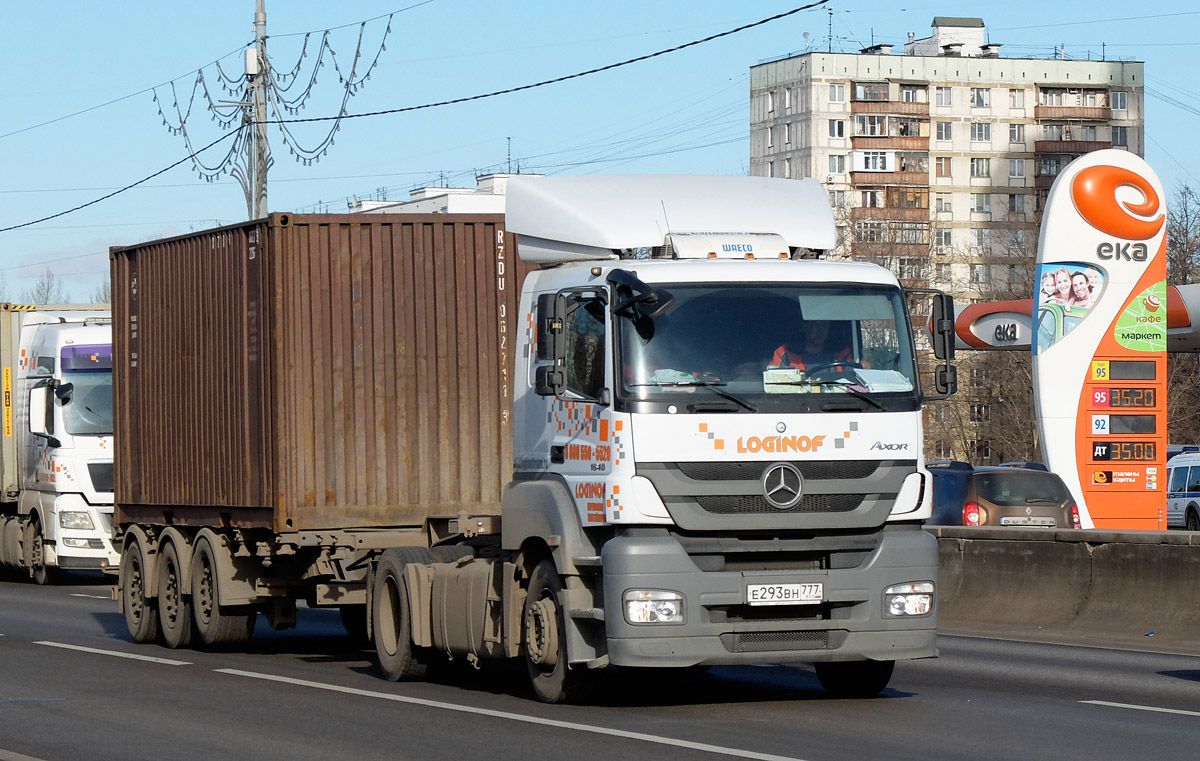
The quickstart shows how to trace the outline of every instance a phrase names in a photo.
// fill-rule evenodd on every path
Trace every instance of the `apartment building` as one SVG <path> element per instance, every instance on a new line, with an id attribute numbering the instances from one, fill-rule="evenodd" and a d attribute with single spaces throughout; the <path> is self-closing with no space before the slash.
<path id="1" fill-rule="evenodd" d="M 839 228 L 839 255 L 870 259 L 890 267 L 907 285 L 934 285 L 953 294 L 957 303 L 1030 296 L 1040 216 L 1053 179 L 1071 160 L 1087 152 L 1112 146 L 1144 155 L 1143 63 L 1123 61 L 1069 60 L 1064 57 L 1014 58 L 1000 56 L 1001 45 L 989 42 L 983 19 L 936 17 L 929 37 L 918 39 L 911 33 L 902 53 L 882 44 L 854 53 L 810 52 L 760 64 L 751 68 L 751 175 L 789 178 L 814 177 L 825 183 L 834 204 Z M 1023 422 L 1001 412 L 999 401 L 1012 408 L 1013 386 L 1000 390 L 1001 375 L 984 357 L 962 357 L 963 392 L 928 424 L 927 454 L 932 460 L 953 457 L 981 463 L 1029 457 L 1010 436 Z"/>
<path id="2" fill-rule="evenodd" d="M 826 184 L 839 215 L 846 254 L 863 254 L 861 249 L 886 250 L 906 279 L 928 281 L 963 296 L 983 297 L 1026 274 L 1012 257 L 1035 251 L 1039 215 L 1053 178 L 1069 161 L 1089 151 L 1115 146 L 1143 155 L 1143 64 L 1139 62 L 1000 57 L 1000 45 L 989 43 L 982 19 L 937 17 L 928 38 L 909 40 L 902 55 L 883 44 L 855 53 L 811 52 L 757 65 L 751 68 L 751 175 L 817 178 Z"/>

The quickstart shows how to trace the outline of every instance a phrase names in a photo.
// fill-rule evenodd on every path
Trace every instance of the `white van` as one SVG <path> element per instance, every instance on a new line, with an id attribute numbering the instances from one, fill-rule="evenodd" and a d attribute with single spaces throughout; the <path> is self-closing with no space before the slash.
<path id="1" fill-rule="evenodd" d="M 1200 531 L 1200 452 L 1191 451 L 1182 453 L 1170 459 L 1167 464 L 1167 528 L 1184 528 L 1194 531 Z"/>

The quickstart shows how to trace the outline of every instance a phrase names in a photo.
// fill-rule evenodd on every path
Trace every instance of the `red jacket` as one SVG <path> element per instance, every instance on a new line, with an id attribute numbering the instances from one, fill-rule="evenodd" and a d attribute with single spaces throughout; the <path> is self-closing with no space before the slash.
<path id="1" fill-rule="evenodd" d="M 776 349 L 769 367 L 774 368 L 782 368 L 791 367 L 800 370 L 806 370 L 806 365 L 801 354 L 797 352 L 790 352 L 785 343 Z M 852 362 L 852 351 L 847 347 L 836 353 L 833 362 Z"/>

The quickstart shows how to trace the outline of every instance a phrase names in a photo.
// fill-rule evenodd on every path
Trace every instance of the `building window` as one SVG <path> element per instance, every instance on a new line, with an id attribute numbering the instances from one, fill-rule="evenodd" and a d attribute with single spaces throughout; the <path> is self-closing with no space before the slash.
<path id="1" fill-rule="evenodd" d="M 1020 229 L 1009 230 L 1009 236 L 1008 247 L 1011 252 L 1017 253 L 1022 252 L 1025 246 L 1025 231 Z M 1012 279 L 1010 272 L 1010 280 Z"/>
<path id="2" fill-rule="evenodd" d="M 830 102 L 843 103 L 846 99 L 846 90 L 844 84 L 830 84 L 829 88 L 829 98 Z"/>
<path id="3" fill-rule="evenodd" d="M 831 205 L 835 208 L 845 208 L 845 190 L 829 190 L 829 196 Z"/>
<path id="4" fill-rule="evenodd" d="M 1110 95 L 1112 110 L 1118 110 L 1122 111 L 1127 110 L 1128 91 L 1112 91 Z"/>
<path id="5" fill-rule="evenodd" d="M 1061 157 L 1057 156 L 1043 156 L 1040 161 L 1039 170 L 1039 175 L 1044 176 L 1055 176 L 1061 171 L 1062 165 Z"/>
<path id="6" fill-rule="evenodd" d="M 854 99 L 857 101 L 887 101 L 888 97 L 888 87 L 886 83 L 854 83 Z"/>
<path id="7" fill-rule="evenodd" d="M 1043 124 L 1042 139 L 1045 141 L 1060 141 L 1064 139 L 1064 125 L 1060 124 Z"/>
<path id="8" fill-rule="evenodd" d="M 1112 144 L 1115 146 L 1119 146 L 1128 147 L 1128 127 L 1124 126 L 1114 126 L 1112 129 Z"/>
<path id="9" fill-rule="evenodd" d="M 896 157 L 898 170 L 904 172 L 913 172 L 928 173 L 928 160 L 927 155 L 923 153 L 907 152 L 897 152 Z"/>
<path id="10" fill-rule="evenodd" d="M 829 156 L 829 172 L 833 174 L 844 174 L 846 170 L 846 156 L 843 154 L 833 154 Z"/>
<path id="11" fill-rule="evenodd" d="M 1025 143 L 1025 124 L 1009 124 L 1009 137 L 1010 143 Z"/>
<path id="12" fill-rule="evenodd" d="M 1022 89 L 1009 89 L 1009 102 L 1010 108 L 1017 109 L 1021 109 L 1025 107 L 1025 91 Z"/>
<path id="13" fill-rule="evenodd" d="M 865 220 L 854 223 L 855 237 L 861 242 L 886 242 L 887 238 L 886 231 L 886 223 L 878 220 Z"/>
<path id="14" fill-rule="evenodd" d="M 947 193 L 939 193 L 935 195 L 935 208 L 937 212 L 951 212 L 952 210 L 951 195 Z"/>
<path id="15" fill-rule="evenodd" d="M 1025 159 L 1009 159 L 1009 178 L 1022 179 L 1026 177 Z"/>
<path id="16" fill-rule="evenodd" d="M 844 120 L 829 120 L 829 136 L 833 138 L 845 138 L 845 124 Z"/>
<path id="17" fill-rule="evenodd" d="M 768 177 L 776 177 L 775 170 L 775 161 L 768 161 Z"/>
<path id="18" fill-rule="evenodd" d="M 925 95 L 925 88 L 915 85 L 900 85 L 900 100 L 903 102 L 925 102 L 925 98 L 921 96 Z"/>
<path id="19" fill-rule="evenodd" d="M 884 193 L 880 190 L 863 190 L 861 193 L 861 206 L 867 208 L 882 208 L 884 205 Z"/>
<path id="20" fill-rule="evenodd" d="M 990 405 L 984 404 L 972 404 L 970 407 L 970 422 L 976 424 L 990 422 Z"/>
<path id="21" fill-rule="evenodd" d="M 990 177 L 990 158 L 973 158 L 970 160 L 971 170 L 971 176 L 981 178 Z"/>
<path id="22" fill-rule="evenodd" d="M 953 458 L 953 448 L 949 442 L 943 440 L 934 441 L 934 457 L 938 460 L 948 460 Z M 947 405 L 941 405 L 939 409 L 947 407 Z"/>
<path id="23" fill-rule="evenodd" d="M 987 214 L 991 212 L 990 201 L 990 193 L 975 193 L 971 195 L 972 203 L 971 208 L 972 212 Z"/>
<path id="24" fill-rule="evenodd" d="M 1080 125 L 1079 130 L 1078 139 L 1084 141 L 1097 141 L 1097 129 L 1095 125 Z"/>
<path id="25" fill-rule="evenodd" d="M 775 127 L 767 127 L 767 147 L 771 149 L 774 145 L 774 139 Z"/>
<path id="26" fill-rule="evenodd" d="M 936 103 L 937 106 L 952 106 L 952 88 L 938 86 L 935 91 Z"/>
<path id="27" fill-rule="evenodd" d="M 928 241 L 928 223 L 920 222 L 894 222 L 892 226 L 895 231 L 894 242 L 902 244 L 915 244 L 926 245 Z M 922 269 L 919 275 L 909 276 L 924 278 L 923 264 L 921 264 Z M 916 261 L 924 262 L 924 258 Z"/>
<path id="28" fill-rule="evenodd" d="M 899 278 L 903 280 L 920 280 L 925 279 L 925 264 L 926 260 L 923 258 L 901 258 L 898 262 L 898 268 Z"/>
<path id="29" fill-rule="evenodd" d="M 792 103 L 792 92 L 791 88 L 784 88 L 784 106 L 785 112 L 791 109 Z"/>
<path id="30" fill-rule="evenodd" d="M 887 122 L 889 117 L 879 115 L 857 115 L 855 118 L 855 134 L 861 136 L 887 136 L 888 132 Z"/>
<path id="31" fill-rule="evenodd" d="M 952 139 L 952 122 L 936 122 L 936 140 L 948 141 Z"/>
<path id="32" fill-rule="evenodd" d="M 992 452 L 990 440 L 974 440 L 970 442 L 970 449 L 972 453 L 972 461 L 977 462 L 990 461 L 992 458 Z"/>
<path id="33" fill-rule="evenodd" d="M 939 283 L 945 285 L 950 285 L 952 278 L 952 264 L 943 262 L 935 264 L 936 270 L 936 278 Z"/>
<path id="34" fill-rule="evenodd" d="M 784 161 L 784 178 L 792 178 L 792 162 L 791 158 L 786 158 Z"/>
<path id="35" fill-rule="evenodd" d="M 970 95 L 971 108 L 983 108 L 990 107 L 990 88 L 971 88 Z"/>
<path id="36" fill-rule="evenodd" d="M 792 123 L 786 123 L 783 125 L 784 129 L 784 141 L 785 145 L 790 145 L 792 141 Z"/>
<path id="37" fill-rule="evenodd" d="M 1009 213 L 1024 213 L 1024 195 L 1018 194 L 1010 194 L 1008 197 L 1008 209 Z"/>
<path id="38" fill-rule="evenodd" d="M 953 245 L 953 233 L 952 228 L 936 228 L 934 231 L 934 241 L 939 250 L 946 251 L 952 249 Z"/>
<path id="39" fill-rule="evenodd" d="M 887 163 L 887 153 L 883 151 L 865 151 L 863 154 L 864 170 L 885 171 L 889 170 Z"/>
<path id="40" fill-rule="evenodd" d="M 977 285 L 982 285 L 990 282 L 989 270 L 989 266 L 985 264 L 969 264 L 970 278 L 970 283 Z"/>
<path id="41" fill-rule="evenodd" d="M 975 228 L 971 230 L 973 248 L 985 251 L 990 250 L 991 242 L 990 230 L 985 228 Z M 986 268 L 984 274 L 985 278 L 987 274 Z"/>
<path id="42" fill-rule="evenodd" d="M 951 178 L 951 157 L 935 157 L 935 171 L 936 177 L 943 178 Z"/>
<path id="43" fill-rule="evenodd" d="M 767 102 L 767 112 L 770 113 L 774 112 L 775 108 L 775 96 L 774 92 L 766 92 Z"/>
<path id="44" fill-rule="evenodd" d="M 1065 92 L 1062 88 L 1047 88 L 1040 91 L 1040 105 L 1045 106 L 1062 106 Z"/>
<path id="45" fill-rule="evenodd" d="M 970 369 L 969 380 L 970 387 L 975 388 L 982 388 L 991 385 L 990 377 L 991 375 L 989 368 L 983 367 L 974 367 Z"/>
<path id="46" fill-rule="evenodd" d="M 980 123 L 976 122 L 971 124 L 971 142 L 991 142 L 991 123 Z"/>

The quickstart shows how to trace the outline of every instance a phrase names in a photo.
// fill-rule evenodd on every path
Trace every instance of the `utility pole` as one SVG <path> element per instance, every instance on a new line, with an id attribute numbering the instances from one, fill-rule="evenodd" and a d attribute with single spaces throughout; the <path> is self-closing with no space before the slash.
<path id="1" fill-rule="evenodd" d="M 256 0 L 255 25 L 255 48 L 247 51 L 246 68 L 250 106 L 253 110 L 254 133 L 249 145 L 248 163 L 251 177 L 248 185 L 252 195 L 247 200 L 251 220 L 267 217 L 267 173 L 270 161 L 270 153 L 267 139 L 266 110 L 266 84 L 269 74 L 269 64 L 265 49 L 266 29 L 265 0 Z"/>

